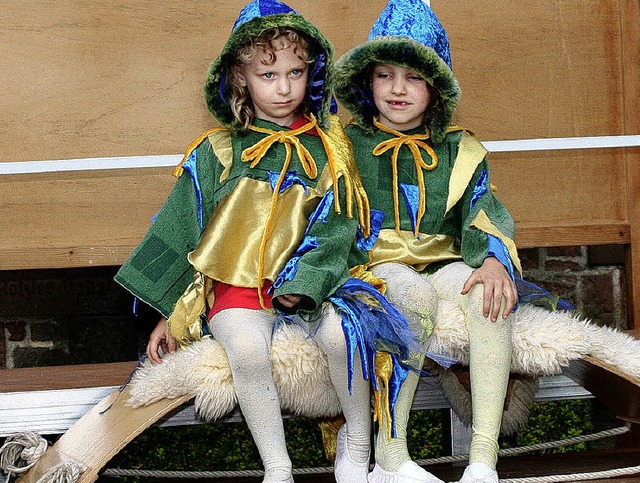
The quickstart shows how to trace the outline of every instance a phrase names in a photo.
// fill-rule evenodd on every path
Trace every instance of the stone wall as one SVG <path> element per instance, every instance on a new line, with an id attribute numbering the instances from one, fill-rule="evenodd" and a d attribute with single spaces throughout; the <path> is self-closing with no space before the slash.
<path id="1" fill-rule="evenodd" d="M 92 268 L 53 270 L 11 271 L 0 272 L 0 368 L 124 361 L 137 359 L 145 347 L 148 334 L 158 317 L 151 309 L 141 307 L 137 318 L 132 315 L 132 296 L 112 280 L 117 267 L 97 267 Z M 623 329 L 627 327 L 626 286 L 623 264 L 624 256 L 621 247 L 574 247 L 521 250 L 525 279 L 538 284 L 557 294 L 574 305 L 584 316 L 602 324 Z"/>
<path id="2" fill-rule="evenodd" d="M 138 359 L 141 345 L 147 334 L 148 316 L 136 318 L 132 315 L 132 296 L 112 280 L 117 268 L 111 267 L 54 270 L 0 271 L 0 367 L 22 367 L 126 361 Z"/>

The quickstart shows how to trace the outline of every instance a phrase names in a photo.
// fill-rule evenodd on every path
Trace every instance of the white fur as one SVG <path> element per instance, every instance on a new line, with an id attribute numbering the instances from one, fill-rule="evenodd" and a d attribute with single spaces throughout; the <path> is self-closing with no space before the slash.
<path id="1" fill-rule="evenodd" d="M 218 342 L 210 338 L 205 338 L 183 349 L 165 356 L 161 364 L 153 364 L 148 360 L 141 364 L 130 381 L 131 396 L 127 404 L 135 407 L 146 405 L 163 398 L 173 398 L 187 394 L 194 395 L 196 412 L 204 421 L 213 421 L 230 412 L 237 404 L 232 375 L 224 349 Z M 336 392 L 330 382 L 326 356 L 312 339 L 308 338 L 299 326 L 282 324 L 274 336 L 272 344 L 271 363 L 275 382 L 279 392 L 282 409 L 287 412 L 311 417 L 334 416 L 341 412 Z"/>
<path id="2" fill-rule="evenodd" d="M 572 360 L 588 355 L 614 366 L 640 384 L 640 341 L 613 329 L 601 327 L 565 311 L 551 312 L 541 308 L 523 304 L 513 316 L 513 340 L 512 372 L 533 376 L 557 374 Z M 231 411 L 237 402 L 230 370 L 225 352 L 216 341 L 207 338 L 165 357 L 162 364 L 154 365 L 147 361 L 137 371 L 130 382 L 132 395 L 129 404 L 133 406 L 145 405 L 162 398 L 171 398 L 186 394 L 194 395 L 196 409 L 204 420 L 214 420 Z M 282 409 L 289 413 L 310 416 L 333 416 L 341 412 L 337 396 L 330 382 L 326 356 L 299 326 L 282 324 L 274 336 L 271 360 L 274 379 L 280 395 Z M 430 279 L 439 296 L 435 328 L 428 347 L 429 351 L 457 358 L 464 364 L 468 364 L 468 336 L 462 309 L 455 301 L 460 299 L 458 282 L 466 280 L 469 269 L 462 264 L 451 264 L 444 275 L 443 269 Z M 528 386 L 523 388 L 522 402 L 527 400 L 532 389 Z M 453 385 L 448 393 L 450 398 L 457 399 Z M 515 416 L 514 428 L 520 424 L 520 418 Z"/>

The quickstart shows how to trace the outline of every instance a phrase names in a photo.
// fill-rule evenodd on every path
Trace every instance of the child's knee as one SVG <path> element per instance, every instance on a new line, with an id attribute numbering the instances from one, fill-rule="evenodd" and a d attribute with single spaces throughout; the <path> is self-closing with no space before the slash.
<path id="1" fill-rule="evenodd" d="M 391 302 L 405 307 L 419 309 L 427 308 L 435 310 L 437 299 L 436 291 L 429 281 L 409 266 L 393 263 L 378 265 L 373 270 L 374 275 L 385 280 L 387 288 L 386 296 Z"/>
<path id="2" fill-rule="evenodd" d="M 329 359 L 342 358 L 346 359 L 346 344 L 345 337 L 342 325 L 342 318 L 335 310 L 332 305 L 328 304 L 325 308 L 322 315 L 322 320 L 315 337 L 318 344 L 325 353 Z"/>

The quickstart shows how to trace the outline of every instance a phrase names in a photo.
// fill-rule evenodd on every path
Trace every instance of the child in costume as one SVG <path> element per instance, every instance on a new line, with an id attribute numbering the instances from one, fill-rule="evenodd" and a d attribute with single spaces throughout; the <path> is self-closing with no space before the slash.
<path id="1" fill-rule="evenodd" d="M 201 336 L 201 326 L 223 345 L 228 357 L 240 407 L 257 446 L 265 469 L 264 482 L 293 482 L 291 461 L 287 453 L 279 401 L 268 358 L 274 326 L 284 318 L 305 325 L 327 355 L 331 378 L 347 421 L 339 431 L 335 473 L 337 482 L 365 481 L 369 470 L 370 422 L 369 382 L 361 364 L 353 364 L 353 354 L 364 346 L 351 344 L 348 352 L 345 337 L 348 325 L 338 313 L 343 309 L 338 295 L 349 278 L 347 259 L 359 226 L 352 211 L 358 207 L 361 233 L 368 234 L 368 206 L 347 138 L 337 117 L 330 114 L 333 47 L 321 32 L 291 8 L 276 0 L 255 0 L 244 7 L 223 50 L 210 67 L 205 85 L 205 102 L 223 127 L 210 130 L 193 142 L 177 171 L 178 181 L 144 239 L 115 277 L 119 283 L 164 315 L 150 336 L 147 353 L 152 360 L 161 362 L 160 349 L 165 353 Z M 325 300 L 330 298 L 338 304 L 339 310 Z"/>
<path id="2" fill-rule="evenodd" d="M 346 130 L 354 146 L 355 156 L 372 208 L 372 232 L 374 220 L 381 220 L 378 238 L 369 254 L 368 269 L 386 282 L 387 296 L 421 333 L 425 342 L 431 330 L 436 300 L 447 299 L 457 303 L 465 314 L 469 333 L 473 431 L 469 462 L 461 482 L 498 482 L 496 470 L 499 431 L 511 362 L 511 316 L 518 299 L 513 273 L 521 268 L 514 242 L 514 222 L 506 209 L 494 195 L 490 181 L 486 151 L 469 131 L 450 125 L 460 94 L 458 83 L 452 72 L 448 39 L 445 31 L 432 10 L 422 0 L 391 0 L 372 28 L 368 41 L 346 53 L 336 64 L 336 96 L 356 119 Z M 376 448 L 376 465 L 369 477 L 369 482 L 437 482 L 441 481 L 411 461 L 406 444 L 406 423 L 419 376 L 411 371 L 402 385 L 395 407 L 395 438 L 381 423 Z"/>

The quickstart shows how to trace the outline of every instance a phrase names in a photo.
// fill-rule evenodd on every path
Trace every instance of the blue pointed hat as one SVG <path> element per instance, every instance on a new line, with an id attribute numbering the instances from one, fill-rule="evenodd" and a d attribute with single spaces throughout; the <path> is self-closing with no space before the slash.
<path id="1" fill-rule="evenodd" d="M 253 0 L 242 9 L 232 29 L 234 31 L 241 25 L 252 20 L 252 19 L 272 15 L 290 13 L 298 14 L 296 11 L 287 5 L 277 0 Z"/>
<path id="2" fill-rule="evenodd" d="M 411 69 L 423 77 L 430 85 L 435 94 L 429 118 L 425 121 L 435 142 L 439 142 L 443 140 L 460 98 L 460 89 L 452 70 L 449 42 L 446 32 L 435 14 L 423 0 L 390 0 L 386 7 L 372 27 L 368 40 L 345 54 L 338 61 L 336 67 L 335 93 L 344 106 L 349 110 L 360 125 L 367 129 L 373 129 L 373 119 L 377 114 L 370 86 L 372 65 L 378 63 L 390 63 Z"/>
<path id="3" fill-rule="evenodd" d="M 331 93 L 333 53 L 333 46 L 319 30 L 293 9 L 279 0 L 252 0 L 241 11 L 234 25 L 231 33 L 219 56 L 214 60 L 209 68 L 204 88 L 206 105 L 223 126 L 233 129 L 243 128 L 234 116 L 227 99 L 227 79 L 230 74 L 229 70 L 235 60 L 237 52 L 251 39 L 270 29 L 278 27 L 292 29 L 303 34 L 309 39 L 314 61 L 310 68 L 305 104 L 307 109 L 315 115 L 321 127 L 328 127 L 332 98 Z"/>
<path id="4" fill-rule="evenodd" d="M 374 24 L 369 35 L 369 40 L 379 37 L 389 36 L 404 37 L 414 40 L 434 50 L 443 61 L 452 69 L 450 50 L 448 37 L 444 28 L 431 8 L 423 0 L 394 0 L 390 2 Z"/>

